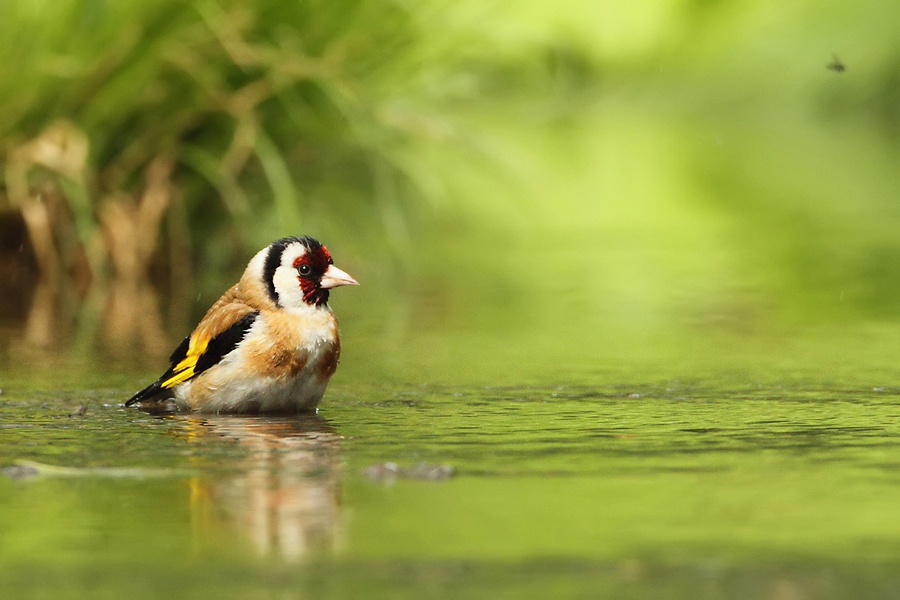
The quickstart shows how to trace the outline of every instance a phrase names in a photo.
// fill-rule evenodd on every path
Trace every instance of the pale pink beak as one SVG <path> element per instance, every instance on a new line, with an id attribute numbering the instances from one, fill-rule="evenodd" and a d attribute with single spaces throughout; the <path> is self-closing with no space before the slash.
<path id="1" fill-rule="evenodd" d="M 328 289 L 340 286 L 349 285 L 359 285 L 358 282 L 345 272 L 337 268 L 333 265 L 330 265 L 322 276 L 319 285 L 319 287 L 323 289 Z"/>

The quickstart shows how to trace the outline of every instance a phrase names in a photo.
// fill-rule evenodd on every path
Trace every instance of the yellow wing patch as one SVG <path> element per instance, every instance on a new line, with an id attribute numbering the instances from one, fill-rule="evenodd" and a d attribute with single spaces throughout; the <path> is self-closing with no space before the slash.
<path id="1" fill-rule="evenodd" d="M 210 340 L 208 336 L 197 335 L 195 338 L 191 338 L 186 356 L 173 369 L 173 375 L 161 383 L 161 388 L 166 389 L 170 388 L 189 379 L 194 376 L 197 362 L 200 356 L 205 352 Z"/>

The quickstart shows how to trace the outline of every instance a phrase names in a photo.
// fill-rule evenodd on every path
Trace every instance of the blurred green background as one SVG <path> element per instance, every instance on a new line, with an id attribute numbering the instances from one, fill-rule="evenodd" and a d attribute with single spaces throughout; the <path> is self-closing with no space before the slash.
<path id="1" fill-rule="evenodd" d="M 651 2 L 181 2 L 154 0 L 135 5 L 89 0 L 6 2 L 0 8 L 0 123 L 8 216 L 29 202 L 51 206 L 48 230 L 57 264 L 39 253 L 30 262 L 63 282 L 49 295 L 67 306 L 68 324 L 45 326 L 52 334 L 34 345 L 92 347 L 105 324 L 115 360 L 142 348 L 160 358 L 240 270 L 248 257 L 276 237 L 302 233 L 318 236 L 364 285 L 333 300 L 346 326 L 379 348 L 357 361 L 411 380 L 410 362 L 429 380 L 533 375 L 538 379 L 603 369 L 693 377 L 706 370 L 795 373 L 824 364 L 849 371 L 892 367 L 900 328 L 900 204 L 897 199 L 900 120 L 900 9 L 888 2 L 655 1 Z M 174 301 L 160 301 L 161 327 L 106 317 L 116 280 L 133 280 Z M 7 310 L 7 329 L 28 320 L 28 296 Z M 137 330 L 164 330 L 167 342 L 149 340 Z M 14 255 L 23 245 L 9 232 L 5 246 Z"/>
<path id="2" fill-rule="evenodd" d="M 0 12 L 0 468 L 22 459 L 40 463 L 36 477 L 0 476 L 0 596 L 166 597 L 291 597 L 299 588 L 320 597 L 661 597 L 830 598 L 895 595 L 900 522 L 897 518 L 900 297 L 900 4 L 875 0 L 426 1 L 5 0 Z M 299 234 L 317 236 L 361 286 L 334 292 L 331 302 L 342 326 L 343 360 L 315 419 L 149 418 L 118 405 L 163 370 L 168 354 L 257 251 L 277 237 Z M 459 475 L 449 482 L 371 482 L 360 470 L 390 461 L 450 463 Z"/>

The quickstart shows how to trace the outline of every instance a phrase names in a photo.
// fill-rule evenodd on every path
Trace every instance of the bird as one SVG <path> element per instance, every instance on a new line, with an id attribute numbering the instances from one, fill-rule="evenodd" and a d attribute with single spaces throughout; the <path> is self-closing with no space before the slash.
<path id="1" fill-rule="evenodd" d="M 355 279 L 335 266 L 327 248 L 311 236 L 278 238 L 251 259 L 239 281 L 214 303 L 190 335 L 186 337 L 169 357 L 170 366 L 160 378 L 131 397 L 124 405 L 154 412 L 164 405 L 176 410 L 209 413 L 314 412 L 339 361 L 341 347 L 337 320 L 328 304 L 330 291 L 338 286 L 359 285 Z"/>

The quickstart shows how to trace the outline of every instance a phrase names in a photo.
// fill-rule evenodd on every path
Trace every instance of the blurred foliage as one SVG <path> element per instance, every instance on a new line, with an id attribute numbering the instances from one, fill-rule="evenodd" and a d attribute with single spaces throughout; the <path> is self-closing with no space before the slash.
<path id="1" fill-rule="evenodd" d="M 144 172 L 158 156 L 175 158 L 174 178 L 181 200 L 173 209 L 207 257 L 245 255 L 279 236 L 312 230 L 354 232 L 360 248 L 401 247 L 428 203 L 442 199 L 427 158 L 414 145 L 420 139 L 458 140 L 465 135 L 445 109 L 452 104 L 529 88 L 550 68 L 539 55 L 503 54 L 482 31 L 451 42 L 433 33 L 438 18 L 433 9 L 406 7 L 397 2 L 182 2 L 155 0 L 136 7 L 95 0 L 70 0 L 60 3 L 9 2 L 0 9 L 5 77 L 0 85 L 0 134 L 10 148 L 40 134 L 57 119 L 66 119 L 87 136 L 90 148 L 83 193 L 66 194 L 83 242 L 89 246 L 103 203 L 121 192 L 134 196 L 144 184 Z"/>
<path id="2" fill-rule="evenodd" d="M 425 357 L 444 365 L 488 356 L 536 364 L 543 350 L 563 342 L 570 351 L 556 351 L 557 362 L 684 358 L 701 345 L 745 353 L 750 338 L 783 340 L 821 327 L 855 326 L 863 338 L 877 327 L 878 349 L 861 355 L 890 353 L 900 315 L 900 206 L 898 200 L 900 53 L 898 8 L 884 0 L 812 2 L 659 0 L 648 2 L 406 2 L 150 1 L 135 7 L 93 0 L 4 3 L 0 9 L 0 137 L 5 143 L 5 187 L 11 202 L 23 169 L 32 193 L 67 201 L 50 215 L 72 214 L 62 248 L 84 247 L 85 257 L 68 259 L 70 272 L 83 263 L 102 267 L 104 251 L 150 270 L 162 263 L 174 272 L 188 254 L 200 260 L 198 313 L 207 307 L 252 252 L 282 234 L 318 235 L 365 285 L 337 307 L 372 340 L 373 354 L 407 367 Z M 33 151 L 48 139 L 80 140 L 90 147 L 80 169 L 49 162 Z M 165 217 L 158 219 L 151 199 L 165 198 Z M 826 68 L 837 59 L 847 67 L 842 73 Z M 179 336 L 189 324 L 168 325 Z"/>

